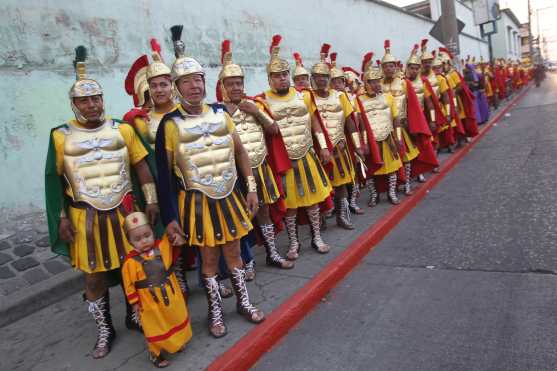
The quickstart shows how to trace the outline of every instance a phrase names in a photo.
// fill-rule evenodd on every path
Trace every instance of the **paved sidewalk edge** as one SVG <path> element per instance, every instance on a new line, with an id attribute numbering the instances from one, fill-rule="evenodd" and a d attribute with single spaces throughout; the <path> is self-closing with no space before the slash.
<path id="1" fill-rule="evenodd" d="M 211 371 L 234 370 L 246 370 L 253 366 L 262 355 L 268 351 L 276 344 L 299 322 L 314 309 L 321 299 L 358 265 L 361 261 L 429 192 L 433 188 L 442 180 L 483 137 L 531 88 L 531 83 L 516 96 L 487 123 L 483 127 L 479 135 L 472 140 L 469 144 L 456 151 L 443 165 L 440 172 L 430 177 L 415 193 L 412 197 L 406 198 L 398 206 L 393 208 L 378 221 L 367 229 L 338 256 L 328 264 L 306 284 L 268 315 L 267 319 L 261 324 L 255 327 L 241 338 L 208 366 L 207 370 Z"/>
<path id="2" fill-rule="evenodd" d="M 84 288 L 83 273 L 70 269 L 49 279 L 26 288 L 21 289 L 22 293 L 13 294 L 14 298 L 9 295 L 0 298 L 0 328 L 4 326 L 12 323 L 41 309 L 57 302 Z"/>

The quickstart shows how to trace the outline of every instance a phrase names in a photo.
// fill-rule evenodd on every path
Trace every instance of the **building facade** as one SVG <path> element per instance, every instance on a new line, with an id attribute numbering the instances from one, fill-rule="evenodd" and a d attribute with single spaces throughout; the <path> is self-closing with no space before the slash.
<path id="1" fill-rule="evenodd" d="M 518 19 L 510 9 L 506 8 L 501 10 L 501 16 L 496 23 L 498 32 L 492 35 L 493 54 L 493 58 L 501 58 L 517 60 L 522 58 L 522 52 L 523 48 L 522 44 L 521 25 Z"/>

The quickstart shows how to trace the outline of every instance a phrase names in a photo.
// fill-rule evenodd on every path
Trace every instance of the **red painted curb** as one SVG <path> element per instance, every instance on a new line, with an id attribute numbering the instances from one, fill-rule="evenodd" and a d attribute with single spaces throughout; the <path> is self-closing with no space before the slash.
<path id="1" fill-rule="evenodd" d="M 268 315 L 265 321 L 251 330 L 210 364 L 206 370 L 212 371 L 221 370 L 246 370 L 253 366 L 259 358 L 280 340 L 293 327 L 309 313 L 323 297 L 343 279 L 367 254 L 375 246 L 425 197 L 429 190 L 439 183 L 446 175 L 479 141 L 491 128 L 529 89 L 530 85 L 515 97 L 483 127 L 480 133 L 473 141 L 456 152 L 443 164 L 440 173 L 434 175 L 416 191 L 413 196 L 405 199 L 401 204 L 387 212 L 380 220 L 371 226 L 354 241 L 339 255 L 328 264 L 314 277 L 294 294 Z"/>

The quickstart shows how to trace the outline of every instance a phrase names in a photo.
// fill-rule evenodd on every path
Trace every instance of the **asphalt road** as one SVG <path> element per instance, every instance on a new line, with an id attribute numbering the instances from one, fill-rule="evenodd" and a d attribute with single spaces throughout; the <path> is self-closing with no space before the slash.
<path id="1" fill-rule="evenodd" d="M 557 370 L 557 193 L 554 188 L 557 184 L 557 76 L 549 76 L 542 88 L 534 89 L 501 121 L 484 138 L 453 170 L 364 260 L 341 284 L 278 345 L 257 363 L 256 370 L 279 370 L 476 371 L 552 371 Z"/>

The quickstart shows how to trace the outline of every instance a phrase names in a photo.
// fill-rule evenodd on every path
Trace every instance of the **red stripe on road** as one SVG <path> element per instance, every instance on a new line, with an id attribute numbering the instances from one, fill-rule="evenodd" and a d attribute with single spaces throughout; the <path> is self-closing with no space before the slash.
<path id="1" fill-rule="evenodd" d="M 246 370 L 253 366 L 262 355 L 268 351 L 300 321 L 313 310 L 323 297 L 343 279 L 349 272 L 353 270 L 370 251 L 427 195 L 428 191 L 437 185 L 463 157 L 467 154 L 504 114 L 510 110 L 515 103 L 523 97 L 530 88 L 529 86 L 515 97 L 483 127 L 480 133 L 467 145 L 458 150 L 446 161 L 442 165 L 440 173 L 432 175 L 411 197 L 405 199 L 397 206 L 392 208 L 381 219 L 366 230 L 341 253 L 328 264 L 313 278 L 277 308 L 269 314 L 264 322 L 256 326 L 210 364 L 207 369 L 211 371 L 222 370 Z"/>

